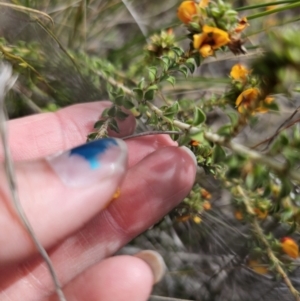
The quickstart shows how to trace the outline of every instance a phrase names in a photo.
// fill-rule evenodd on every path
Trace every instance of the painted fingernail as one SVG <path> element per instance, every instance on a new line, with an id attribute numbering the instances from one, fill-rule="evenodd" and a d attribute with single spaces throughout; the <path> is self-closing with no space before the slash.
<path id="1" fill-rule="evenodd" d="M 194 154 L 189 148 L 185 146 L 181 146 L 180 148 L 186 152 L 193 160 L 196 167 L 198 165 L 197 162 L 197 160 Z"/>
<path id="2" fill-rule="evenodd" d="M 133 255 L 136 257 L 141 259 L 147 263 L 151 269 L 153 274 L 154 279 L 153 284 L 155 284 L 159 282 L 163 277 L 167 269 L 166 265 L 163 258 L 158 252 L 151 250 L 145 250 Z"/>
<path id="3" fill-rule="evenodd" d="M 68 151 L 63 152 L 47 158 L 48 163 L 66 185 L 74 187 L 80 187 L 94 184 L 102 180 L 124 173 L 127 166 L 127 146 L 123 140 L 112 138 L 106 138 L 93 141 L 74 148 Z"/>

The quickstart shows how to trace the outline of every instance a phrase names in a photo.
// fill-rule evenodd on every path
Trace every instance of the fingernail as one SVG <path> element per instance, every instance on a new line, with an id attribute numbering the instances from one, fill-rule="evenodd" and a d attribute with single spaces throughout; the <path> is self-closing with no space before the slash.
<path id="1" fill-rule="evenodd" d="M 112 138 L 106 138 L 93 141 L 74 148 L 68 151 L 63 152 L 47 158 L 48 163 L 61 179 L 65 185 L 75 187 L 81 187 L 94 184 L 104 179 L 110 178 L 124 172 L 127 166 L 127 146 L 123 140 Z"/>
<path id="2" fill-rule="evenodd" d="M 165 273 L 167 268 L 163 258 L 158 252 L 151 250 L 145 250 L 133 255 L 136 257 L 141 259 L 147 263 L 151 269 L 152 271 L 154 280 L 153 283 L 154 284 L 158 283 L 163 277 Z"/>
<path id="3" fill-rule="evenodd" d="M 194 154 L 189 148 L 185 146 L 181 146 L 180 148 L 186 152 L 193 160 L 196 167 L 198 165 L 197 160 Z"/>

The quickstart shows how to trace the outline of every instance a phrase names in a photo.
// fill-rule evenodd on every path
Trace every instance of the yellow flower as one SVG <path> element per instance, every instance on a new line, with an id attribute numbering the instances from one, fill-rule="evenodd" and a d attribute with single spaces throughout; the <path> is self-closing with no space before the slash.
<path id="1" fill-rule="evenodd" d="M 261 219 L 265 219 L 268 215 L 268 211 L 266 210 L 262 211 L 262 210 L 258 208 L 254 208 L 254 211 L 258 218 Z"/>
<path id="2" fill-rule="evenodd" d="M 202 29 L 202 33 L 200 34 L 195 34 L 193 37 L 193 45 L 195 49 L 199 49 L 200 54 L 204 57 L 210 56 L 214 54 L 214 50 L 215 50 L 229 43 L 230 41 L 228 33 L 218 28 L 207 26 L 209 25 L 204 25 Z"/>
<path id="3" fill-rule="evenodd" d="M 271 104 L 274 100 L 274 98 L 270 96 L 269 96 L 264 99 L 266 100 L 261 101 L 259 106 L 258 107 L 255 111 L 260 113 L 264 113 L 268 112 L 269 108 L 265 106 Z"/>
<path id="4" fill-rule="evenodd" d="M 210 202 L 206 201 L 204 201 L 203 204 L 203 209 L 207 211 L 211 209 L 211 205 Z"/>
<path id="5" fill-rule="evenodd" d="M 291 257 L 295 259 L 298 257 L 299 252 L 299 248 L 296 242 L 292 239 L 288 237 L 285 237 L 281 239 L 281 246 L 284 253 L 285 253 Z"/>
<path id="6" fill-rule="evenodd" d="M 202 221 L 202 220 L 199 216 L 195 216 L 194 215 L 193 220 L 196 224 L 200 224 Z"/>
<path id="7" fill-rule="evenodd" d="M 258 261 L 253 259 L 250 259 L 248 262 L 248 266 L 254 270 L 255 272 L 263 275 L 268 273 L 268 269 Z"/>
<path id="8" fill-rule="evenodd" d="M 234 80 L 242 82 L 245 82 L 247 79 L 248 74 L 249 74 L 252 72 L 246 68 L 246 67 L 241 64 L 237 64 L 233 66 L 231 70 L 230 75 Z"/>
<path id="9" fill-rule="evenodd" d="M 244 30 L 244 29 L 250 25 L 248 22 L 246 17 L 244 17 L 240 19 L 238 24 L 236 28 L 235 27 L 235 32 L 238 33 L 239 33 Z"/>
<path id="10" fill-rule="evenodd" d="M 183 1 L 180 6 L 179 6 L 177 11 L 177 15 L 181 22 L 187 24 L 190 22 L 191 22 L 193 16 L 197 14 L 197 4 L 193 1 Z"/>
<path id="11" fill-rule="evenodd" d="M 236 101 L 236 105 L 238 110 L 240 113 L 244 113 L 247 110 L 255 108 L 255 104 L 257 101 L 258 96 L 259 94 L 259 90 L 256 88 L 249 88 L 241 93 L 238 97 Z"/>
<path id="12" fill-rule="evenodd" d="M 203 8 L 207 7 L 208 4 L 210 0 L 201 0 L 199 4 L 199 7 Z"/>

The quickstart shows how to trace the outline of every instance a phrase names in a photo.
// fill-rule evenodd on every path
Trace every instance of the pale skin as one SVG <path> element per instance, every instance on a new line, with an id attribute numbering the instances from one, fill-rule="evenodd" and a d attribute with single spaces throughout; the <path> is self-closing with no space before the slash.
<path id="1" fill-rule="evenodd" d="M 39 239 L 48 252 L 63 286 L 67 300 L 136 301 L 146 301 L 152 291 L 153 275 L 148 265 L 140 259 L 132 256 L 111 256 L 126 243 L 158 221 L 184 198 L 192 187 L 195 175 L 195 165 L 191 157 L 184 151 L 176 146 L 169 137 L 164 135 L 150 136 L 127 140 L 129 166 L 124 179 L 111 179 L 106 186 L 111 191 L 120 186 L 121 194 L 119 198 L 108 204 L 101 186 L 92 188 L 87 192 L 75 191 L 65 187 L 42 158 L 84 143 L 88 134 L 104 108 L 108 106 L 109 102 L 95 102 L 76 105 L 63 109 L 55 113 L 47 113 L 9 121 L 9 142 L 17 173 L 18 185 L 22 205 Z M 31 301 L 42 300 L 57 300 L 52 282 L 45 265 L 38 254 L 32 242 L 14 213 L 5 179 L 4 168 L 0 168 L 0 272 L 0 301 L 15 300 Z M 135 127 L 134 117 L 130 117 L 124 122 L 120 123 L 121 136 L 131 135 Z M 3 161 L 2 150 L 0 156 Z"/>

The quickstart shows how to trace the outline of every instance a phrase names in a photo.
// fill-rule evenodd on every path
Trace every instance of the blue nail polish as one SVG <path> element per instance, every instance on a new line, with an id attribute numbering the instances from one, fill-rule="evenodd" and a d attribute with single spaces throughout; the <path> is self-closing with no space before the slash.
<path id="1" fill-rule="evenodd" d="M 48 163 L 66 185 L 77 187 L 90 185 L 107 178 L 123 173 L 127 165 L 127 146 L 123 140 L 112 138 L 106 138 L 93 141 L 57 155 L 48 158 Z"/>
<path id="2" fill-rule="evenodd" d="M 115 139 L 109 138 L 105 138 L 107 139 L 100 139 L 75 148 L 70 151 L 70 156 L 75 155 L 81 156 L 82 157 L 89 162 L 91 169 L 95 169 L 99 167 L 100 167 L 100 160 L 97 159 L 98 156 L 108 151 L 111 146 L 116 146 L 118 145 Z"/>

